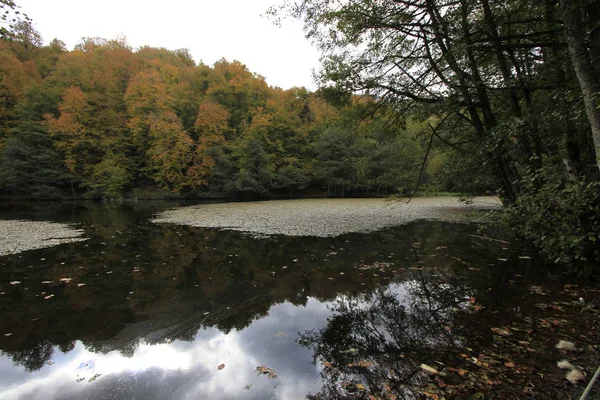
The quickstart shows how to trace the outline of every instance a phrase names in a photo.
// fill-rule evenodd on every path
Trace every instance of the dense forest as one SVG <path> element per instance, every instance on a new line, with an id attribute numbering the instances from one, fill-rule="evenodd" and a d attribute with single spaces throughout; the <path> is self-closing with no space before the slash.
<path id="1" fill-rule="evenodd" d="M 267 85 L 264 78 L 249 71 L 241 62 L 221 60 L 210 66 L 195 63 L 188 51 L 146 47 L 134 50 L 122 39 L 84 38 L 71 52 L 56 38 L 46 46 L 29 21 L 21 21 L 13 27 L 10 39 L 0 43 L 1 134 L 0 189 L 5 196 L 45 198 L 70 197 L 101 198 L 164 196 L 214 197 L 233 196 L 252 198 L 271 196 L 326 195 L 377 195 L 413 191 L 426 146 L 421 135 L 426 123 L 416 117 L 407 120 L 391 109 L 374 117 L 370 112 L 377 100 L 366 94 L 352 96 L 325 89 L 313 94 L 302 87 L 285 90 Z M 490 181 L 466 182 L 457 171 L 456 181 L 425 179 L 430 185 L 448 190 L 485 190 Z M 434 173 L 451 160 L 452 152 L 436 151 L 427 167 Z"/>

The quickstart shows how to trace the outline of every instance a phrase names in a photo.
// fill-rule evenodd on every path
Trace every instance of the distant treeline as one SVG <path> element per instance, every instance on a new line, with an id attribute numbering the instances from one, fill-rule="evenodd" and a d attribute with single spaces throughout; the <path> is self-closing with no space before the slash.
<path id="1" fill-rule="evenodd" d="M 0 41 L 0 196 L 42 198 L 148 196 L 240 196 L 247 197 L 317 195 L 379 195 L 414 191 L 427 147 L 427 118 L 403 118 L 391 108 L 375 110 L 378 101 L 366 94 L 351 96 L 326 88 L 313 93 L 303 88 L 282 89 L 268 86 L 264 78 L 249 71 L 241 62 L 221 60 L 210 66 L 195 63 L 188 51 L 146 47 L 134 50 L 124 40 L 84 39 L 71 52 L 56 38 L 46 46 L 29 22 L 22 22 L 13 27 L 12 40 Z M 453 151 L 433 151 L 422 179 L 426 189 L 482 191 L 492 187 L 490 179 L 480 166 L 456 165 Z"/>

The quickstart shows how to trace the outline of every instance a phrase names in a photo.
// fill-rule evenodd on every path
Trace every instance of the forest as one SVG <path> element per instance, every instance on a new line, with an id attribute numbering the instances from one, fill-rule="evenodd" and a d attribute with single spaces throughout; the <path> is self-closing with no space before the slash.
<path id="1" fill-rule="evenodd" d="M 313 93 L 303 88 L 284 89 L 269 86 L 261 76 L 248 70 L 241 62 L 222 59 L 211 66 L 195 62 L 188 51 L 146 47 L 133 49 L 125 39 L 85 38 L 70 52 L 58 38 L 46 44 L 28 19 L 19 20 L 3 31 L 0 46 L 0 196 L 7 198 L 236 197 L 256 199 L 264 197 L 409 195 L 417 190 L 468 193 L 498 193 L 504 205 L 501 221 L 518 235 L 532 241 L 551 262 L 588 267 L 600 258 L 600 115 L 600 2 L 589 0 L 470 0 L 350 1 L 304 0 L 288 2 L 267 12 L 277 24 L 290 17 L 304 21 L 306 35 L 322 52 L 322 67 L 316 77 L 320 88 Z"/>
<path id="2" fill-rule="evenodd" d="M 29 21 L 21 21 L 14 27 L 10 39 L 0 43 L 1 97 L 0 174 L 2 194 L 7 197 L 59 198 L 184 197 L 238 197 L 255 199 L 269 196 L 330 195 L 338 196 L 407 193 L 414 189 L 425 149 L 421 134 L 426 123 L 415 117 L 407 121 L 391 108 L 383 115 L 373 116 L 370 111 L 378 102 L 367 94 L 349 95 L 326 89 L 313 93 L 301 87 L 285 90 L 267 85 L 263 77 L 248 70 L 241 62 L 221 60 L 210 66 L 195 63 L 188 51 L 146 47 L 134 50 L 122 39 L 84 38 L 71 52 L 56 38 L 46 46 Z M 450 162 L 451 152 L 439 152 L 430 159 L 429 168 L 432 172 Z M 462 187 L 457 183 L 448 182 L 444 190 L 486 190 L 488 182 Z M 430 185 L 443 185 L 430 179 Z"/>

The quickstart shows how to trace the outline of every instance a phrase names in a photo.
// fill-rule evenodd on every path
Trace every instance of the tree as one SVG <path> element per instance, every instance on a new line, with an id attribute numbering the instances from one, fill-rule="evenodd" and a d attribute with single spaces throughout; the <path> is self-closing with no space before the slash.
<path id="1" fill-rule="evenodd" d="M 10 38 L 11 31 L 15 24 L 19 22 L 19 16 L 22 15 L 26 21 L 30 21 L 26 14 L 22 14 L 18 9 L 19 8 L 14 1 L 10 0 L 0 0 L 0 24 L 3 25 L 8 24 L 8 29 L 4 26 L 0 26 L 0 40 Z"/>
<path id="2" fill-rule="evenodd" d="M 12 27 L 10 37 L 13 44 L 13 50 L 21 62 L 22 61 L 30 61 L 33 57 L 33 52 L 43 46 L 43 40 L 40 33 L 36 29 L 35 30 L 30 20 L 24 20 L 16 22 Z"/>
<path id="3" fill-rule="evenodd" d="M 587 116 L 592 134 L 593 143 L 595 147 L 596 162 L 600 171 L 600 64 L 600 44 L 593 40 L 598 38 L 598 22 L 600 18 L 600 6 L 597 1 L 590 0 L 582 1 L 573 1 L 561 0 L 560 4 L 564 19 L 565 36 L 574 69 L 581 89 Z"/>
<path id="4" fill-rule="evenodd" d="M 137 167 L 143 169 L 162 187 L 178 191 L 193 184 L 193 178 L 186 173 L 193 159 L 193 142 L 189 135 L 183 129 L 181 121 L 172 108 L 172 98 L 168 93 L 167 86 L 157 70 L 145 72 L 140 72 L 134 77 L 127 90 L 125 97 L 130 117 L 128 125 L 133 135 L 134 142 L 141 152 L 142 156 L 146 156 Z"/>
<path id="5" fill-rule="evenodd" d="M 216 164 L 216 155 L 219 149 L 225 145 L 225 134 L 228 128 L 228 121 L 231 114 L 217 103 L 206 101 L 199 106 L 196 120 L 194 124 L 194 130 L 197 136 L 195 155 L 195 164 L 189 169 L 189 174 L 197 180 L 196 186 L 207 186 L 212 169 Z"/>
<path id="6" fill-rule="evenodd" d="M 97 157 L 98 141 L 99 139 L 89 127 L 89 122 L 91 118 L 92 109 L 88 103 L 85 93 L 78 87 L 70 87 L 64 91 L 61 104 L 59 106 L 60 117 L 56 118 L 49 114 L 47 116 L 49 126 L 49 130 L 55 139 L 54 143 L 59 151 L 63 154 L 65 166 L 73 176 L 78 180 L 85 183 L 90 173 L 90 165 L 94 163 L 93 160 Z"/>
<path id="7" fill-rule="evenodd" d="M 58 198 L 65 197 L 62 190 L 68 180 L 68 172 L 64 166 L 60 155 L 54 147 L 45 125 L 42 121 L 44 116 L 53 106 L 51 99 L 38 87 L 34 86 L 25 93 L 25 100 L 19 106 L 17 110 L 19 121 L 7 142 L 0 159 L 0 187 L 10 193 L 41 198 Z"/>
<path id="8" fill-rule="evenodd" d="M 16 107 L 22 97 L 25 90 L 35 84 L 40 82 L 41 79 L 34 65 L 30 62 L 21 62 L 10 49 L 9 43 L 0 40 L 0 148 L 2 147 L 2 143 L 8 136 L 8 132 L 10 128 L 14 127 L 16 116 Z"/>

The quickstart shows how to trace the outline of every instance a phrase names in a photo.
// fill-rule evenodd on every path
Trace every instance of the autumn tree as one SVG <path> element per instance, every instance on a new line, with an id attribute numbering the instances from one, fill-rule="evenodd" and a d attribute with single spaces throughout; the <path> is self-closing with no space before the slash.
<path id="1" fill-rule="evenodd" d="M 93 167 L 101 157 L 99 142 L 101 138 L 90 126 L 93 111 L 88 102 L 85 94 L 79 87 L 73 86 L 64 91 L 59 108 L 59 116 L 55 117 L 50 114 L 46 114 L 49 132 L 53 135 L 56 148 L 61 152 L 65 165 L 73 180 L 84 185 L 89 184 L 93 171 Z"/>
<path id="2" fill-rule="evenodd" d="M 138 166 L 142 173 L 155 180 L 160 186 L 177 191 L 194 184 L 187 172 L 193 157 L 193 140 L 184 130 L 179 118 L 172 108 L 172 98 L 168 92 L 168 86 L 157 70 L 151 70 L 138 73 L 133 79 L 128 88 L 125 97 L 130 118 L 128 126 L 132 133 L 134 142 L 142 158 Z"/>
<path id="3" fill-rule="evenodd" d="M 207 186 L 210 177 L 212 169 L 216 164 L 218 153 L 223 151 L 225 143 L 225 134 L 228 129 L 228 124 L 230 113 L 217 103 L 206 101 L 199 105 L 197 117 L 194 124 L 194 130 L 196 137 L 196 148 L 194 157 L 195 161 L 188 172 L 190 176 L 194 178 L 197 186 Z"/>

